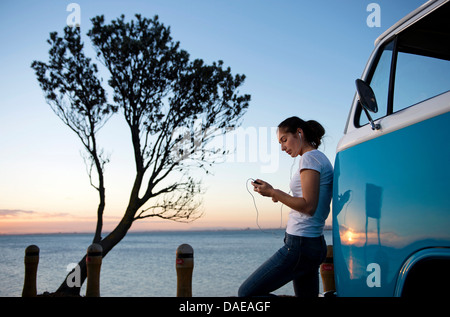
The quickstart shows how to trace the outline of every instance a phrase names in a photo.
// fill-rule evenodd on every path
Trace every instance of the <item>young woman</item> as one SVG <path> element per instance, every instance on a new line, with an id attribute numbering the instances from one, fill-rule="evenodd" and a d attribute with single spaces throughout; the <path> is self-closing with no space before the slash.
<path id="1" fill-rule="evenodd" d="M 319 292 L 319 266 L 326 257 L 326 243 L 323 236 L 323 228 L 329 213 L 332 194 L 333 168 L 330 162 L 324 154 L 317 149 L 325 132 L 324 128 L 318 122 L 311 120 L 306 122 L 298 117 L 290 117 L 279 124 L 277 132 L 281 150 L 293 157 L 301 156 L 298 169 L 292 179 L 290 185 L 292 195 L 274 188 L 268 183 L 259 179 L 252 183 L 255 191 L 264 196 L 271 197 L 274 202 L 280 202 L 291 208 L 285 234 L 284 246 L 256 270 L 241 286 L 238 293 L 239 296 L 264 296 L 293 280 L 295 294 L 299 297 L 317 297 Z"/>

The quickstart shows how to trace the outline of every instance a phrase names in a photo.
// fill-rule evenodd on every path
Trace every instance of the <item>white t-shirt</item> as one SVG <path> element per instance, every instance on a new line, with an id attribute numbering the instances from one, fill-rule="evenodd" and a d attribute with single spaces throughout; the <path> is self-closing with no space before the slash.
<path id="1" fill-rule="evenodd" d="M 305 153 L 301 156 L 298 169 L 293 177 L 292 177 L 290 185 L 291 191 L 294 197 L 302 197 L 302 190 L 300 176 L 300 171 L 304 169 L 310 169 L 318 171 L 320 174 L 320 184 L 318 206 L 313 216 L 310 216 L 292 209 L 289 214 L 289 218 L 287 224 L 286 232 L 292 235 L 308 237 L 318 237 L 323 234 L 323 228 L 330 211 L 330 205 L 332 197 L 333 173 L 333 168 L 327 157 L 321 152 L 317 150 L 313 150 Z"/>

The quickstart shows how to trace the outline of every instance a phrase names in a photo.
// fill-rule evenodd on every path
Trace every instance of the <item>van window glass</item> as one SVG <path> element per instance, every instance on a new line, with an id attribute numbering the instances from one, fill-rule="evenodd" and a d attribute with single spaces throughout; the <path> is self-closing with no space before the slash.
<path id="1" fill-rule="evenodd" d="M 371 86 L 375 94 L 379 110 L 379 114 L 371 114 L 374 120 L 399 111 L 436 96 L 450 91 L 450 51 L 449 47 L 450 39 L 449 17 L 450 13 L 450 3 L 446 3 L 441 6 L 405 29 L 386 45 L 379 58 L 366 80 Z M 367 118 L 359 105 L 356 109 L 354 125 L 358 127 L 368 123 Z"/>
<path id="2" fill-rule="evenodd" d="M 371 87 L 374 92 L 375 96 L 378 106 L 378 113 L 371 113 L 372 120 L 375 120 L 386 115 L 387 111 L 388 94 L 389 88 L 389 83 L 391 64 L 392 57 L 393 51 L 393 42 L 386 45 L 379 59 L 374 72 L 371 79 L 369 83 Z M 364 125 L 369 122 L 366 115 L 362 112 L 360 119 L 360 125 Z"/>
<path id="3" fill-rule="evenodd" d="M 423 18 L 399 34 L 397 48 L 398 48 L 394 88 L 394 92 L 392 110 L 395 112 L 446 92 L 450 90 L 450 51 L 449 47 L 450 39 L 449 17 L 450 11 L 450 3 L 448 3 Z"/>
<path id="4" fill-rule="evenodd" d="M 394 91 L 393 113 L 400 110 L 450 90 L 450 61 L 443 59 L 408 53 L 398 51 Z"/>

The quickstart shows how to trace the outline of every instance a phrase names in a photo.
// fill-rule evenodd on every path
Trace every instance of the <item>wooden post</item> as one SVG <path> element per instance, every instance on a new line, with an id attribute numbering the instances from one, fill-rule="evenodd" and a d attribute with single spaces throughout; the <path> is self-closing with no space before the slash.
<path id="1" fill-rule="evenodd" d="M 192 297 L 192 276 L 194 264 L 193 249 L 190 245 L 186 244 L 182 244 L 177 248 L 176 253 L 176 260 L 177 282 L 177 297 Z"/>
<path id="2" fill-rule="evenodd" d="M 86 260 L 87 270 L 87 280 L 86 297 L 100 297 L 100 270 L 102 262 L 102 249 L 101 245 L 97 244 L 93 244 L 88 247 L 87 252 Z"/>
<path id="3" fill-rule="evenodd" d="M 39 248 L 35 245 L 31 245 L 26 248 L 25 253 L 24 261 L 25 267 L 25 273 L 24 284 L 23 288 L 22 297 L 33 297 L 37 296 L 37 285 L 36 281 L 37 277 L 37 271 L 39 259 Z"/>
<path id="4" fill-rule="evenodd" d="M 327 253 L 325 261 L 320 265 L 320 272 L 322 279 L 324 291 L 324 294 L 328 293 L 332 293 L 336 290 L 335 285 L 334 274 L 333 253 L 333 249 L 332 245 L 328 245 L 327 248 Z"/>

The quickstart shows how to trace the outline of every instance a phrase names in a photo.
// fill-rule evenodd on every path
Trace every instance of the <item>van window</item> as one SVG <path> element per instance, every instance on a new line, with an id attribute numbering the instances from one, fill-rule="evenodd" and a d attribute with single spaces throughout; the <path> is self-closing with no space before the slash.
<path id="1" fill-rule="evenodd" d="M 379 119 L 381 117 L 386 116 L 387 112 L 387 108 L 389 87 L 389 83 L 392 57 L 393 53 L 394 41 L 392 41 L 384 47 L 376 65 L 376 67 L 373 73 L 371 80 L 368 82 L 374 92 L 375 96 L 378 106 L 378 112 L 371 115 L 373 120 Z M 364 125 L 369 122 L 367 117 L 363 113 L 360 118 L 359 125 Z"/>
<path id="2" fill-rule="evenodd" d="M 404 52 L 401 52 L 399 47 L 397 58 L 394 92 L 393 112 L 400 110 L 441 94 L 450 90 L 450 62 L 449 60 L 432 57 Z"/>
<path id="3" fill-rule="evenodd" d="M 375 94 L 378 106 L 378 113 L 372 116 L 374 120 L 375 119 L 380 117 L 386 115 L 388 98 L 389 83 L 391 64 L 392 57 L 393 51 L 393 41 L 385 47 L 379 60 L 375 71 L 369 84 L 372 88 Z"/>
<path id="4" fill-rule="evenodd" d="M 450 32 L 448 17 L 450 13 L 450 2 L 442 7 L 426 16 L 394 37 L 382 50 L 377 61 L 372 65 L 368 78 L 365 79 L 373 89 L 378 106 L 378 113 L 372 115 L 373 121 L 446 92 L 450 91 Z M 367 116 L 361 110 L 359 105 L 355 114 L 355 126 L 359 127 L 368 124 Z"/>

